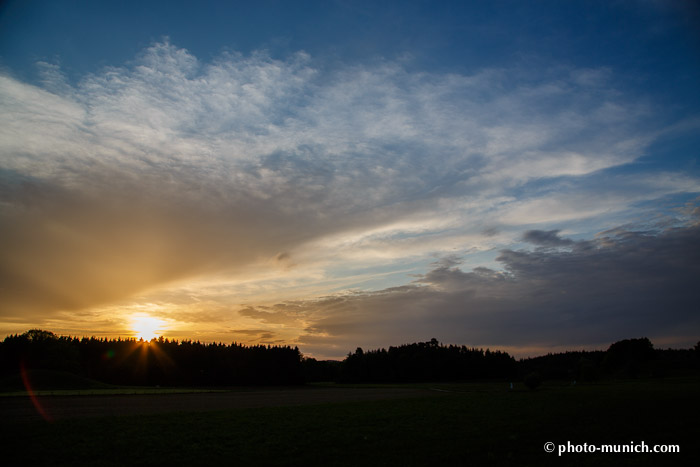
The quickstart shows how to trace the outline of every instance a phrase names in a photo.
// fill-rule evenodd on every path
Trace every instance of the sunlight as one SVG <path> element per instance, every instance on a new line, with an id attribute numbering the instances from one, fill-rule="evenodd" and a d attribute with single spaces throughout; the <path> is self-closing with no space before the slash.
<path id="1" fill-rule="evenodd" d="M 161 335 L 166 324 L 163 320 L 147 315 L 136 315 L 131 318 L 131 327 L 135 334 L 136 338 L 148 341 Z"/>

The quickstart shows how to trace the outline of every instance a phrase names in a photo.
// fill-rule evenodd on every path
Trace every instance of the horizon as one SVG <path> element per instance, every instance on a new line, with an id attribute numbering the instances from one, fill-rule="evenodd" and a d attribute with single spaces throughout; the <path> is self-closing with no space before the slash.
<path id="1" fill-rule="evenodd" d="M 0 6 L 0 290 L 0 337 L 44 328 L 61 335 L 119 336 L 161 334 L 169 339 L 293 346 L 316 359 L 339 359 L 357 347 L 378 348 L 435 337 L 455 345 L 505 350 L 511 355 L 531 355 L 570 349 L 600 349 L 620 340 L 644 336 L 663 348 L 690 348 L 700 339 L 700 163 L 700 7 L 691 2 L 597 1 L 393 2 L 203 2 L 195 8 L 183 1 L 123 2 L 118 5 L 39 0 L 31 3 L 12 0 Z"/>
<path id="2" fill-rule="evenodd" d="M 94 339 L 98 340 L 143 343 L 153 343 L 158 344 L 161 340 L 178 345 L 183 342 L 192 342 L 204 345 L 224 345 L 228 346 L 239 345 L 250 347 L 258 345 L 276 347 L 298 348 L 293 344 L 278 343 L 274 344 L 244 344 L 239 342 L 203 341 L 184 338 L 182 339 L 169 338 L 163 335 L 154 336 L 147 338 L 134 333 L 130 336 L 96 336 L 60 335 L 44 329 L 31 329 L 20 334 L 9 334 L 3 338 L 17 337 L 33 331 L 51 332 L 56 338 L 79 339 Z M 386 345 L 375 348 L 362 349 L 365 353 L 386 350 L 393 347 L 398 347 L 429 343 L 434 339 L 436 339 L 439 346 L 446 347 L 454 346 L 483 351 L 503 352 L 516 360 L 534 359 L 558 354 L 582 352 L 606 352 L 613 344 L 623 341 L 645 340 L 649 338 L 643 337 L 628 337 L 599 348 L 567 348 L 563 346 L 554 351 L 547 349 L 546 353 L 519 355 L 514 354 L 501 348 L 492 348 L 442 342 L 434 337 L 429 340 L 403 343 L 394 345 Z M 680 347 L 658 347 L 650 340 L 654 350 L 695 350 L 700 341 L 696 344 L 688 348 Z M 356 347 L 354 351 L 350 348 L 343 358 L 316 359 L 320 361 L 342 361 L 350 355 L 360 347 Z M 315 358 L 315 357 L 307 355 L 300 351 L 301 358 Z"/>

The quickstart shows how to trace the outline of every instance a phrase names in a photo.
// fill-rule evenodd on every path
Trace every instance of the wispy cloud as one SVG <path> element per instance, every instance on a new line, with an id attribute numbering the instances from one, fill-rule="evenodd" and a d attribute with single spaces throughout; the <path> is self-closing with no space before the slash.
<path id="1" fill-rule="evenodd" d="M 520 239 L 524 225 L 540 223 L 547 230 L 562 228 L 551 223 L 622 214 L 635 202 L 698 189 L 698 180 L 670 172 L 663 179 L 638 176 L 633 183 L 613 174 L 614 182 L 594 190 L 601 203 L 584 209 L 581 196 L 593 192 L 580 181 L 638 159 L 666 124 L 656 120 L 645 97 L 625 94 L 610 69 L 549 69 L 536 76 L 519 69 L 488 69 L 469 75 L 410 72 L 399 63 L 387 62 L 331 68 L 302 52 L 279 61 L 260 53 L 249 55 L 226 54 L 206 63 L 166 41 L 147 48 L 128 66 L 107 68 L 69 84 L 57 68 L 44 64 L 44 83 L 39 87 L 0 75 L 0 191 L 2 315 L 7 321 L 18 314 L 50 317 L 56 310 L 93 309 L 137 297 L 181 288 L 185 282 L 215 276 L 231 288 L 226 300 L 236 301 L 236 286 L 279 274 L 287 284 L 321 283 L 347 263 L 347 278 L 357 277 L 360 270 L 412 259 L 428 264 L 435 255 L 498 248 Z M 247 317 L 273 323 L 283 311 L 249 308 Z M 424 291 L 412 285 L 406 295 L 372 295 L 375 303 Z M 364 311 L 346 318 L 362 328 Z M 416 308 L 427 303 L 406 298 L 408 310 Z M 608 224 L 588 226 L 590 230 L 612 227 Z M 326 329 L 319 318 L 314 329 Z"/>

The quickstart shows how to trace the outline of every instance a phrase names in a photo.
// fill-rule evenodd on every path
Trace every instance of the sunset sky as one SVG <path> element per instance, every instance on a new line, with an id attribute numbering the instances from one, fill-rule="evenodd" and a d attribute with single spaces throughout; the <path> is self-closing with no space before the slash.
<path id="1" fill-rule="evenodd" d="M 369 349 L 436 338 L 443 343 L 503 349 L 519 357 L 563 350 L 604 348 L 618 339 L 647 336 L 659 347 L 690 347 L 700 340 L 700 7 L 693 1 L 259 1 L 186 2 L 27 0 L 0 3 L 0 337 L 36 328 L 77 336 L 138 337 L 145 327 L 172 339 L 291 345 L 316 358 L 341 358 L 359 346 Z"/>

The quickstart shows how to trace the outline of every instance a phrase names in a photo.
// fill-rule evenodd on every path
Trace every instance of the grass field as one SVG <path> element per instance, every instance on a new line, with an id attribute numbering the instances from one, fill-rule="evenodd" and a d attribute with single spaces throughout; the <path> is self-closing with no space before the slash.
<path id="1" fill-rule="evenodd" d="M 503 383 L 425 385 L 442 391 L 440 396 L 282 407 L 272 407 L 206 412 L 181 412 L 153 415 L 61 420 L 51 423 L 39 421 L 3 424 L 3 460 L 5 465 L 320 465 L 428 465 L 432 466 L 461 465 L 692 465 L 700 459 L 698 445 L 700 406 L 700 381 L 696 377 L 662 380 L 609 382 L 585 385 L 545 385 L 533 391 L 518 387 L 510 392 Z M 643 441 L 647 444 L 680 444 L 681 454 L 569 454 L 545 453 L 544 442 L 567 443 L 626 444 Z"/>
<path id="2" fill-rule="evenodd" d="M 114 395 L 175 394 L 188 393 L 217 392 L 225 391 L 221 389 L 187 388 L 171 388 L 149 387 L 115 387 L 111 388 L 79 389 L 60 389 L 42 390 L 32 391 L 35 396 L 91 396 Z M 25 389 L 20 391 L 4 392 L 0 392 L 0 397 L 20 397 L 29 395 Z"/>
<path id="3" fill-rule="evenodd" d="M 218 391 L 219 389 L 185 388 L 168 388 L 135 386 L 133 387 L 117 386 L 104 383 L 65 372 L 48 370 L 29 370 L 27 374 L 32 386 L 32 394 L 39 396 L 77 396 L 110 395 L 171 394 Z M 0 397 L 28 396 L 28 392 L 20 374 L 0 378 Z"/>

